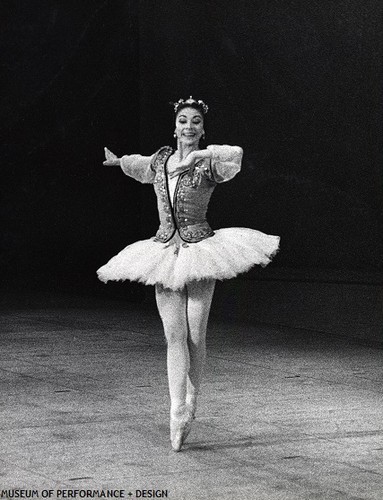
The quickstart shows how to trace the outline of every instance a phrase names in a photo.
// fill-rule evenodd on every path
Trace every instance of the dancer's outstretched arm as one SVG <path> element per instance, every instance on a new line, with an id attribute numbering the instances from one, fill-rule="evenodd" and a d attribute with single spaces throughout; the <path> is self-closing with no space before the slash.
<path id="1" fill-rule="evenodd" d="M 120 166 L 125 174 L 142 183 L 153 183 L 155 175 L 154 171 L 151 167 L 152 162 L 155 155 L 149 156 L 144 156 L 137 154 L 125 155 L 119 158 L 106 147 L 104 149 L 106 159 L 102 164 L 106 166 Z"/>

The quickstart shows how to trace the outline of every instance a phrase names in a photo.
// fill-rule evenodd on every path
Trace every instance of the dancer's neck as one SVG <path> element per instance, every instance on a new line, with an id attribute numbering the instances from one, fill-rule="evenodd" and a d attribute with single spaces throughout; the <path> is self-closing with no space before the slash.
<path id="1" fill-rule="evenodd" d="M 180 162 L 181 161 L 187 157 L 191 152 L 199 150 L 199 148 L 198 144 L 188 145 L 183 144 L 179 142 L 177 145 L 177 151 L 179 158 Z"/>

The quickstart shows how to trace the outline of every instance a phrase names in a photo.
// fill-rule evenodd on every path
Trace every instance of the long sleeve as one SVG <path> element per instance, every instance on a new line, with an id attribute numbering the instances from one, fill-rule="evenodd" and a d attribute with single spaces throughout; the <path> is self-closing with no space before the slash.
<path id="1" fill-rule="evenodd" d="M 212 155 L 211 160 L 211 169 L 214 180 L 218 183 L 229 181 L 240 171 L 243 152 L 242 148 L 237 146 L 223 145 L 210 145 L 206 148 L 211 151 Z"/>
<path id="2" fill-rule="evenodd" d="M 129 176 L 142 183 L 154 183 L 155 172 L 152 168 L 152 162 L 155 155 L 149 156 L 142 156 L 138 154 L 131 155 L 124 155 L 121 159 L 121 167 L 124 173 Z"/>

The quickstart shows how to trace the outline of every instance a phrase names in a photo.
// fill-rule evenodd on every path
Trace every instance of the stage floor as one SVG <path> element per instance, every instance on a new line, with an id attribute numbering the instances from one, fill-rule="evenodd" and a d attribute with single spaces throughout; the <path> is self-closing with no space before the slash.
<path id="1" fill-rule="evenodd" d="M 60 498 L 86 490 L 123 490 L 121 498 L 157 498 L 201 500 L 227 499 L 282 500 L 383 499 L 383 366 L 381 345 L 324 333 L 263 322 L 222 319 L 213 313 L 208 333 L 208 358 L 197 418 L 182 453 L 171 452 L 168 434 L 168 399 L 165 358 L 166 348 L 159 320 L 152 304 L 130 304 L 120 300 L 96 298 L 78 299 L 73 296 L 55 300 L 31 301 L 30 305 L 10 301 L 2 310 L 0 339 L 1 413 L 0 495 L 5 490 L 35 490 L 41 497 Z"/>

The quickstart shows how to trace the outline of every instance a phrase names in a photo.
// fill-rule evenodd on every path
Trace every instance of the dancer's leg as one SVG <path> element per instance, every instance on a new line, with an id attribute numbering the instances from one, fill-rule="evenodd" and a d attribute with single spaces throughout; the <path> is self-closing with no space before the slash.
<path id="1" fill-rule="evenodd" d="M 171 416 L 175 418 L 182 416 L 185 410 L 185 406 L 187 379 L 187 374 L 189 370 L 189 354 L 187 342 L 188 329 L 186 317 L 186 303 L 187 297 L 185 289 L 178 291 L 173 291 L 158 285 L 156 287 L 156 300 L 160 316 L 162 320 L 165 335 L 167 342 L 167 366 L 169 386 L 169 390 L 171 402 Z"/>
<path id="2" fill-rule="evenodd" d="M 206 331 L 211 304 L 215 286 L 215 280 L 201 280 L 203 281 L 192 282 L 187 285 L 187 317 L 189 334 L 188 338 L 188 342 L 190 358 L 190 366 L 187 381 L 187 390 L 186 403 L 193 415 L 196 409 L 196 401 L 200 385 L 206 357 Z"/>

